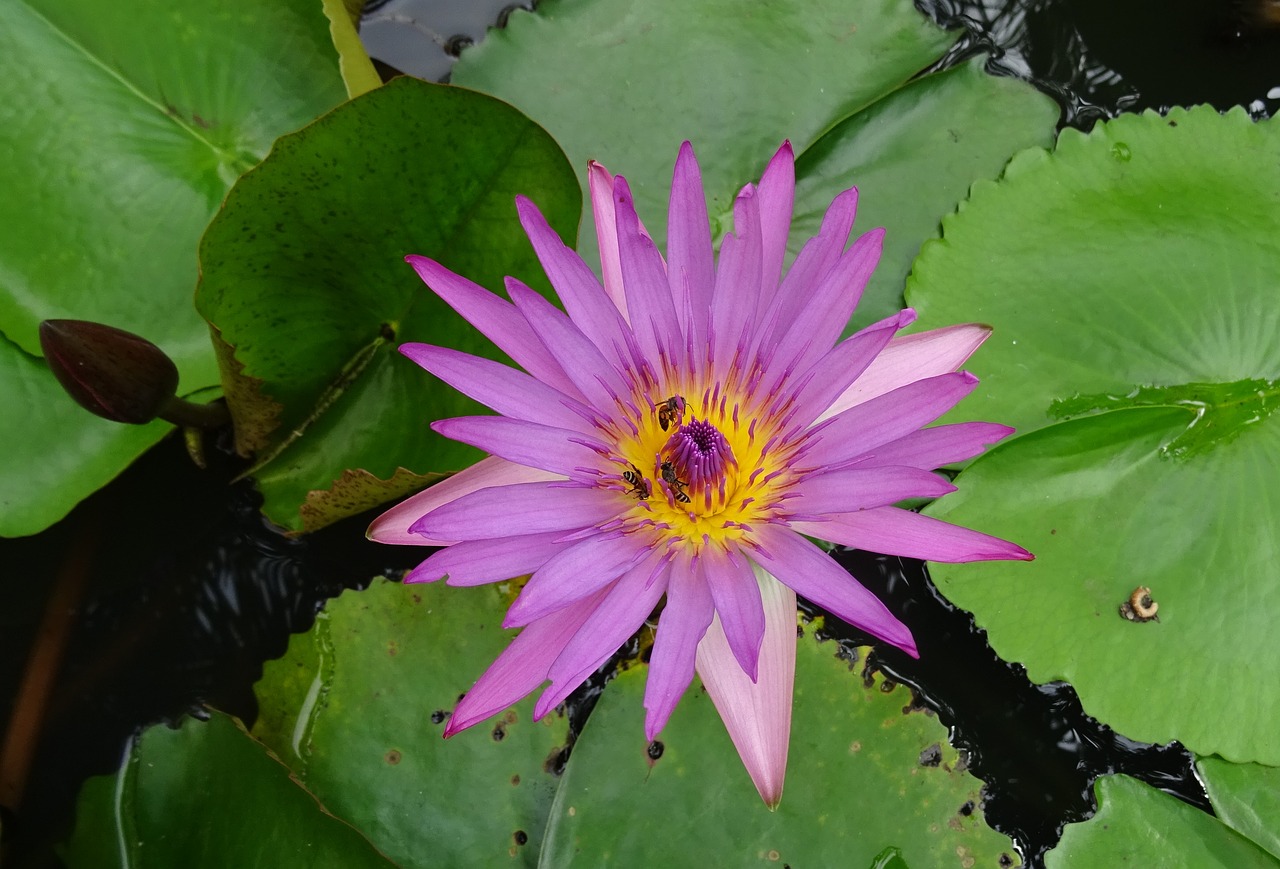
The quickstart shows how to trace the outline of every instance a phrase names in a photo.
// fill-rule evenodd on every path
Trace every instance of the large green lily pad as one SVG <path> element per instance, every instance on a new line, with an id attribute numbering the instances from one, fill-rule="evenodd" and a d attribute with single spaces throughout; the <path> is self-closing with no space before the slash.
<path id="1" fill-rule="evenodd" d="M 628 178 L 646 226 L 660 240 L 664 238 L 671 171 L 680 141 L 690 139 L 698 154 L 718 234 L 729 228 L 732 197 L 745 182 L 758 178 L 769 156 L 788 138 L 798 153 L 797 228 L 810 232 L 835 193 L 856 183 L 863 191 L 856 233 L 880 225 L 888 228 L 887 254 L 851 325 L 869 323 L 900 308 L 902 285 L 911 257 L 976 178 L 994 178 L 1011 154 L 1032 144 L 1049 144 L 1057 112 L 1050 100 L 1020 81 L 990 79 L 977 66 L 911 82 L 955 41 L 908 4 L 887 0 L 788 2 L 752 6 L 723 2 L 690 4 L 676 0 L 546 0 L 535 14 L 513 13 L 508 26 L 465 52 L 453 72 L 453 82 L 497 95 L 542 124 L 567 151 L 585 187 L 586 160 L 594 159 Z M 589 260 L 595 256 L 595 230 L 584 220 L 578 248 Z M 795 231 L 791 250 L 797 250 L 806 237 Z"/>
<path id="2" fill-rule="evenodd" d="M 534 723 L 529 699 L 493 720 L 443 741 L 444 721 L 462 694 L 506 646 L 512 634 L 499 628 L 506 601 L 499 587 L 457 589 L 442 584 L 407 587 L 380 579 L 363 592 L 347 592 L 329 604 L 310 633 L 294 637 L 284 658 L 268 664 L 257 688 L 262 713 L 254 731 L 334 814 L 356 826 L 399 865 L 409 867 L 535 865 L 557 778 L 551 773 L 567 738 L 567 721 L 557 713 Z"/>
<path id="3" fill-rule="evenodd" d="M 1217 816 L 1226 824 L 1280 860 L 1280 768 L 1249 764 L 1234 764 L 1219 758 L 1202 758 L 1197 763 L 1197 770 L 1205 786 Z"/>
<path id="4" fill-rule="evenodd" d="M 1157 867 L 1164 869 L 1276 869 L 1280 862 L 1212 816 L 1136 780 L 1123 776 L 1105 776 L 1095 784 L 1100 809 L 1090 820 L 1065 826 L 1061 842 L 1045 857 L 1048 869 L 1089 869 L 1120 866 Z"/>
<path id="5" fill-rule="evenodd" d="M 157 724 L 141 734 L 118 774 L 90 779 L 81 792 L 75 832 L 61 853 L 69 869 L 167 869 L 178 866 L 194 869 L 260 866 L 347 869 L 393 866 L 360 833 L 332 816 L 234 719 L 214 711 L 207 722 L 186 718 L 176 730 Z"/>
<path id="6" fill-rule="evenodd" d="M 879 674 L 864 682 L 861 663 L 841 656 L 835 642 L 817 643 L 808 628 L 798 647 L 793 729 L 786 789 L 777 812 L 770 812 L 757 795 L 709 697 L 695 680 L 660 736 L 661 750 L 658 758 L 643 736 L 645 667 L 634 668 L 610 682 L 573 750 L 551 817 L 542 866 L 649 867 L 677 856 L 681 866 L 874 866 L 949 867 L 1015 865 L 1011 842 L 985 825 L 979 805 L 981 783 L 968 774 L 937 719 L 913 706 L 907 688 L 894 689 Z"/>
<path id="7" fill-rule="evenodd" d="M 429 256 L 483 286 L 500 291 L 504 275 L 517 275 L 535 287 L 548 288 L 517 219 L 514 198 L 522 192 L 538 203 L 554 228 L 571 238 L 581 205 L 573 173 L 556 144 L 529 120 L 498 100 L 468 91 L 401 78 L 351 101 L 297 134 L 282 138 L 265 161 L 238 182 L 200 244 L 202 277 L 196 303 L 235 358 L 223 366 L 240 447 L 258 454 L 256 477 L 266 497 L 265 513 L 283 527 L 302 529 L 299 507 L 312 491 L 328 491 L 349 468 L 389 480 L 400 466 L 417 474 L 456 470 L 479 457 L 477 451 L 435 435 L 426 426 L 435 419 L 475 412 L 479 406 L 432 378 L 394 351 L 402 341 L 425 341 L 493 357 L 498 351 L 422 284 L 403 258 L 409 253 Z M 336 518 L 339 512 L 320 509 L 315 514 Z"/>
<path id="8" fill-rule="evenodd" d="M 985 319 L 996 331 L 969 366 L 984 381 L 953 417 L 993 419 L 1031 431 L 981 459 L 961 478 L 961 491 L 930 508 L 929 514 L 1013 539 L 1038 554 L 1035 564 L 938 565 L 933 576 L 949 599 L 973 611 L 1000 655 L 1024 663 L 1034 680 L 1069 679 L 1088 711 L 1133 738 L 1153 741 L 1180 740 L 1196 753 L 1280 765 L 1280 696 L 1257 688 L 1280 682 L 1280 658 L 1260 651 L 1280 603 L 1279 508 L 1267 494 L 1280 487 L 1280 424 L 1272 416 L 1280 370 L 1280 310 L 1275 294 L 1280 273 L 1280 237 L 1274 232 L 1280 193 L 1280 125 L 1202 109 L 1116 119 L 1087 136 L 1065 133 L 1055 153 L 1031 152 L 1016 157 L 1001 183 L 977 185 L 970 201 L 944 224 L 944 240 L 928 245 L 917 262 L 907 297 L 932 324 Z M 1123 619 L 1118 608 L 1140 587 L 1149 587 L 1160 620 L 1143 623 Z"/>
<path id="9" fill-rule="evenodd" d="M 183 395 L 219 383 L 206 328 L 190 302 L 197 275 L 195 251 L 201 233 L 234 179 L 260 159 L 276 136 L 299 127 L 345 99 L 320 4 L 307 0 L 263 4 L 247 0 L 213 4 L 175 4 L 149 0 L 102 3 L 91 0 L 18 0 L 0 5 L 0 168 L 0 276 L 0 329 L 8 346 L 0 354 L 0 392 L 7 406 L 39 410 L 19 415 L 23 436 L 4 443 L 57 444 L 57 456 L 34 464 L 25 449 L 7 449 L 0 464 L 0 535 L 38 532 L 111 477 L 168 429 L 163 426 L 115 434 L 87 414 L 64 412 L 60 386 L 32 359 L 39 359 L 38 322 L 49 317 L 95 320 L 142 334 L 173 356 L 180 370 Z M 62 482 L 50 487 L 43 478 L 56 473 Z"/>

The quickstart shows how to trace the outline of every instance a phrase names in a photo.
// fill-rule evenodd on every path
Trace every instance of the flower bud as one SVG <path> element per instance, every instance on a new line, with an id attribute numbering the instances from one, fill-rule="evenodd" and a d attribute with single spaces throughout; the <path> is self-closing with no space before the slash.
<path id="1" fill-rule="evenodd" d="M 113 421 L 134 424 L 145 424 L 159 416 L 174 399 L 179 377 L 175 364 L 159 347 L 139 336 L 101 323 L 61 319 L 43 321 L 39 328 L 40 343 L 48 365 L 62 386 L 78 404 L 97 415 Z"/>

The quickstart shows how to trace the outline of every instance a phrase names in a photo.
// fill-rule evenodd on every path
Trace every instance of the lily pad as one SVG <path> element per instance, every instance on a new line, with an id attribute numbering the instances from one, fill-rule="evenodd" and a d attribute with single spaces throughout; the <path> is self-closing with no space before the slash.
<path id="1" fill-rule="evenodd" d="M 1085 135 L 1064 133 L 1056 153 L 1032 152 L 1016 157 L 1001 183 L 977 185 L 971 201 L 944 224 L 944 239 L 927 247 L 917 262 L 907 297 L 934 325 L 976 319 L 992 323 L 996 332 L 969 364 L 983 383 L 952 418 L 992 418 L 1030 431 L 974 463 L 957 492 L 927 512 L 1017 541 L 1038 555 L 1034 564 L 938 565 L 933 577 L 948 598 L 973 612 L 1001 656 L 1024 663 L 1035 681 L 1066 679 L 1077 687 L 1086 710 L 1136 740 L 1179 740 L 1198 753 L 1234 760 L 1280 765 L 1280 696 L 1256 687 L 1280 681 L 1280 660 L 1258 651 L 1280 603 L 1280 551 L 1274 538 L 1280 510 L 1266 494 L 1280 487 L 1280 423 L 1272 416 L 1280 377 L 1280 307 L 1275 303 L 1280 247 L 1274 228 L 1280 193 L 1280 124 L 1252 124 L 1243 114 L 1195 110 L 1121 118 Z M 1128 621 L 1119 610 L 1130 597 L 1153 600 L 1159 621 Z"/>
<path id="2" fill-rule="evenodd" d="M 1197 763 L 1197 770 L 1205 786 L 1216 814 L 1223 822 L 1280 860 L 1280 768 L 1249 764 L 1232 764 L 1220 758 L 1202 758 Z"/>
<path id="3" fill-rule="evenodd" d="M 135 0 L 106 4 L 85 0 L 19 0 L 0 5 L 0 145 L 6 158 L 0 162 L 0 226 L 0 329 L 8 346 L 0 354 L 0 389 L 16 408 L 60 407 L 60 389 L 52 377 L 32 373 L 32 359 L 39 359 L 38 322 L 49 317 L 94 320 L 141 334 L 163 348 L 178 363 L 184 395 L 219 383 L 206 326 L 189 302 L 197 279 L 195 245 L 233 180 L 265 155 L 274 137 L 299 127 L 345 99 L 324 16 L 312 0 L 264 4 L 245 0 L 210 5 Z M 166 425 L 111 435 L 92 417 L 44 409 L 21 417 L 23 437 L 5 443 L 58 444 L 58 456 L 36 468 L 22 450 L 7 450 L 0 465 L 5 511 L 0 534 L 32 534 L 59 518 L 169 429 Z M 55 467 L 64 482 L 54 487 L 40 483 Z"/>
<path id="4" fill-rule="evenodd" d="M 386 481 L 401 467 L 416 474 L 456 470 L 479 457 L 475 450 L 437 436 L 426 427 L 432 420 L 475 412 L 478 405 L 428 376 L 394 350 L 402 341 L 425 341 L 493 357 L 498 351 L 429 290 L 403 260 L 407 254 L 426 254 L 487 288 L 500 291 L 504 275 L 515 275 L 550 293 L 515 213 L 514 198 L 520 192 L 535 200 L 556 230 L 570 236 L 581 210 L 573 173 L 556 144 L 534 124 L 497 99 L 403 77 L 353 100 L 302 131 L 281 139 L 267 159 L 238 182 L 200 244 L 202 275 L 196 303 L 235 358 L 224 367 L 241 450 L 259 454 L 255 475 L 267 500 L 263 510 L 278 524 L 295 530 L 302 527 L 298 509 L 312 490 L 329 490 L 345 471 L 360 469 Z"/>
<path id="5" fill-rule="evenodd" d="M 1099 810 L 1090 820 L 1065 826 L 1060 844 L 1045 856 L 1047 869 L 1071 869 L 1108 866 L 1156 866 L 1167 869 L 1276 869 L 1280 862 L 1212 816 L 1134 779 L 1123 776 L 1105 776 L 1096 782 Z"/>
<path id="6" fill-rule="evenodd" d="M 966 772 L 941 723 L 913 705 L 908 688 L 896 688 L 878 675 L 863 678 L 862 649 L 847 657 L 834 642 L 817 643 L 808 627 L 798 645 L 794 714 L 787 787 L 777 812 L 770 812 L 758 797 L 710 699 L 695 680 L 655 744 L 647 744 L 643 734 L 644 666 L 625 672 L 608 685 L 573 750 L 551 816 L 543 865 L 649 867 L 677 855 L 680 865 L 904 866 L 921 867 L 1016 865 L 1010 841 L 986 826 L 979 806 L 981 783 Z"/>
<path id="7" fill-rule="evenodd" d="M 171 867 L 279 866 L 338 869 L 393 866 L 359 832 L 331 816 L 235 719 L 214 711 L 207 722 L 186 718 L 176 730 L 157 724 L 141 734 L 117 775 L 91 778 L 82 789 L 74 835 L 61 851 L 69 869 L 165 869 Z"/>
<path id="8" fill-rule="evenodd" d="M 657 239 L 664 238 L 671 171 L 680 141 L 690 139 L 698 152 L 717 235 L 730 227 L 732 198 L 744 182 L 757 177 L 782 140 L 791 139 L 797 154 L 796 226 L 811 230 L 835 193 L 856 183 L 864 192 L 855 233 L 877 226 L 887 226 L 889 248 L 850 326 L 861 326 L 898 310 L 907 266 L 923 239 L 935 236 L 941 215 L 951 210 L 975 178 L 994 178 L 1012 153 L 1030 145 L 1050 143 L 1057 112 L 1051 101 L 1024 83 L 990 78 L 974 66 L 913 81 L 913 76 L 939 58 L 957 38 L 937 28 L 909 4 L 880 0 L 771 3 L 750 8 L 727 2 L 689 4 L 680 0 L 547 0 L 535 14 L 513 13 L 507 27 L 462 54 L 452 81 L 502 97 L 545 127 L 567 151 L 584 186 L 588 158 L 628 177 L 642 219 Z M 594 228 L 585 221 L 577 245 L 586 258 L 595 257 Z M 792 232 L 793 253 L 808 236 Z"/>
<path id="9" fill-rule="evenodd" d="M 567 720 L 554 713 L 536 724 L 531 719 L 533 702 L 528 699 L 494 720 L 443 740 L 445 721 L 459 698 L 507 645 L 512 634 L 499 628 L 506 601 L 498 587 L 458 589 L 441 584 L 407 587 L 380 579 L 364 592 L 347 592 L 327 606 L 310 633 L 294 637 L 284 658 L 268 663 L 257 689 L 262 712 L 254 731 L 334 814 L 358 828 L 399 865 L 409 867 L 535 865 L 557 779 L 554 772 L 567 738 Z"/>

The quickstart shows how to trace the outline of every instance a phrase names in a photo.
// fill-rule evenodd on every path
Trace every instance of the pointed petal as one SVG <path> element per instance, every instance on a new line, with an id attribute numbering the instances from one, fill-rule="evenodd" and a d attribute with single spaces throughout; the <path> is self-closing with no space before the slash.
<path id="1" fill-rule="evenodd" d="M 812 430 L 806 444 L 805 461 L 818 466 L 836 467 L 847 461 L 910 434 L 938 418 L 971 392 L 977 384 L 977 379 L 965 371 L 934 376 L 911 383 L 848 409 L 837 416 L 820 423 Z"/>
<path id="2" fill-rule="evenodd" d="M 606 168 L 591 160 L 588 165 L 588 176 L 594 223 L 597 236 L 605 292 L 625 320 L 627 312 L 617 237 L 616 220 L 613 199 L 614 178 Z"/>
<path id="3" fill-rule="evenodd" d="M 977 324 L 965 324 L 936 329 L 911 335 L 895 337 L 858 380 L 843 393 L 819 419 L 825 419 L 856 405 L 915 381 L 957 370 L 990 335 L 991 327 Z"/>
<path id="4" fill-rule="evenodd" d="M 429 258 L 412 255 L 406 258 L 421 278 L 438 296 L 534 377 L 575 398 L 583 398 L 526 321 L 512 304 L 474 283 L 456 274 Z"/>
<path id="5" fill-rule="evenodd" d="M 656 362 L 664 352 L 667 359 L 672 358 L 672 350 L 684 345 L 664 262 L 654 243 L 641 228 L 628 185 L 623 177 L 616 177 L 614 183 L 613 198 L 617 224 L 617 236 L 621 260 L 621 267 L 629 320 L 639 345 L 649 360 Z"/>
<path id="6" fill-rule="evenodd" d="M 606 596 L 554 663 L 547 674 L 553 683 L 540 697 L 535 707 L 535 720 L 553 709 L 604 663 L 635 633 L 648 617 L 667 587 L 666 566 L 662 564 L 660 577 L 650 583 L 658 560 L 656 554 L 635 566 L 606 589 Z"/>
<path id="7" fill-rule="evenodd" d="M 750 339 L 756 327 L 757 312 L 760 307 L 762 254 L 760 214 L 754 186 L 748 185 L 736 198 L 733 206 L 734 231 L 722 241 L 712 305 L 712 333 L 715 339 L 714 356 L 719 370 L 724 373 L 739 348 L 745 353 L 750 347 Z"/>
<path id="8" fill-rule="evenodd" d="M 737 662 L 748 678 L 754 682 L 758 674 L 758 662 L 765 629 L 765 617 L 758 584 L 752 566 L 736 552 L 726 550 L 714 545 L 708 545 L 703 548 L 698 566 L 707 584 L 713 600 L 722 631 Z"/>
<path id="9" fill-rule="evenodd" d="M 472 416 L 440 420 L 430 425 L 433 430 L 447 438 L 471 445 L 512 462 L 568 476 L 583 468 L 595 466 L 594 456 L 607 454 L 610 450 L 605 444 L 581 432 L 496 416 Z"/>
<path id="10" fill-rule="evenodd" d="M 408 583 L 437 581 L 447 575 L 449 586 L 472 586 L 507 580 L 536 570 L 566 545 L 560 541 L 564 534 L 558 531 L 529 535 L 461 542 L 437 551 L 407 575 L 404 581 Z"/>
<path id="11" fill-rule="evenodd" d="M 714 619 L 698 648 L 696 661 L 697 671 L 723 721 L 748 773 L 765 803 L 775 809 L 782 796 L 789 747 L 796 648 L 796 600 L 794 591 L 757 568 L 756 575 L 762 600 L 765 623 L 764 637 L 760 652 L 758 678 L 753 681 L 743 672 L 730 648 L 719 619 Z"/>
<path id="12" fill-rule="evenodd" d="M 904 465 L 927 469 L 933 469 L 972 458 L 983 453 L 986 448 L 1014 433 L 1014 428 L 994 423 L 969 422 L 937 426 L 919 430 L 871 450 L 850 461 L 858 466 Z"/>
<path id="13" fill-rule="evenodd" d="M 883 603 L 823 551 L 791 529 L 770 525 L 754 529 L 754 540 L 761 548 L 752 553 L 752 558 L 768 572 L 803 596 L 856 627 L 901 649 L 914 657 L 919 657 L 909 629 L 891 613 Z M 812 523 L 820 526 L 828 523 Z"/>
<path id="14" fill-rule="evenodd" d="M 777 346 L 773 364 L 804 370 L 832 348 L 846 325 L 880 257 L 884 233 L 883 229 L 875 229 L 859 237 L 822 281 L 808 293 L 808 297 Z"/>
<path id="15" fill-rule="evenodd" d="M 522 372 L 497 362 L 446 348 L 420 343 L 405 343 L 398 348 L 401 353 L 454 388 L 505 416 L 562 428 L 590 431 L 595 429 L 586 421 L 590 413 L 581 403 L 550 386 Z"/>
<path id="16" fill-rule="evenodd" d="M 785 258 L 794 202 L 795 184 L 794 153 L 790 141 L 785 141 L 769 162 L 758 186 L 757 197 L 762 243 L 760 291 L 760 304 L 757 310 L 757 318 L 763 315 L 771 303 L 779 285 L 783 262 Z"/>
<path id="17" fill-rule="evenodd" d="M 806 241 L 781 284 L 762 323 L 760 348 L 775 347 L 807 302 L 812 288 L 818 286 L 835 266 L 844 250 L 855 218 L 858 195 L 855 187 L 841 193 L 834 199 L 826 212 L 818 235 Z"/>
<path id="18" fill-rule="evenodd" d="M 530 623 L 594 593 L 617 578 L 631 567 L 644 551 L 645 543 L 636 535 L 627 535 L 617 532 L 596 534 L 578 542 L 563 544 L 561 551 L 543 565 L 531 578 L 508 610 L 502 626 L 509 628 Z"/>
<path id="19" fill-rule="evenodd" d="M 613 407 L 613 397 L 625 392 L 616 368 L 566 314 L 552 305 L 539 294 L 514 278 L 507 278 L 506 286 L 519 311 L 526 319 L 553 358 L 590 406 L 597 408 Z"/>
<path id="20" fill-rule="evenodd" d="M 600 593 L 576 606 L 559 611 L 526 627 L 484 673 L 458 705 L 445 728 L 444 735 L 448 737 L 509 707 L 534 690 L 546 680 L 549 667 L 603 598 L 604 594 Z"/>
<path id="21" fill-rule="evenodd" d="M 798 532 L 829 541 L 874 552 L 948 563 L 958 563 L 988 560 L 1033 560 L 1034 556 L 1018 545 L 999 538 L 896 507 L 888 506 L 854 513 L 829 515 L 822 522 L 796 522 L 791 525 Z"/>
<path id="22" fill-rule="evenodd" d="M 367 538 L 385 544 L 445 546 L 457 542 L 457 538 L 441 539 L 410 531 L 410 527 L 426 514 L 445 504 L 481 489 L 506 486 L 518 483 L 561 480 L 562 476 L 534 468 L 514 464 L 498 457 L 489 457 L 411 496 L 380 515 L 368 528 Z"/>
<path id="23" fill-rule="evenodd" d="M 793 514 L 808 515 L 812 514 L 845 513 L 893 504 L 908 498 L 936 498 L 956 491 L 956 487 L 944 479 L 926 470 L 904 466 L 878 466 L 814 474 L 807 476 L 794 486 L 793 490 L 799 497 L 786 501 L 786 508 Z"/>
<path id="24" fill-rule="evenodd" d="M 667 243 L 668 277 L 672 298 L 676 300 L 676 314 L 687 311 L 692 323 L 685 323 L 686 334 L 692 335 L 696 347 L 706 342 L 707 323 L 715 277 L 714 258 L 708 213 L 699 167 L 691 145 L 687 141 L 682 144 L 674 167 L 669 210 Z"/>
<path id="25" fill-rule="evenodd" d="M 652 651 L 644 698 L 646 712 L 645 731 L 647 739 L 653 740 L 665 725 L 677 703 L 691 682 L 694 674 L 696 650 L 712 620 L 715 610 L 707 585 L 687 559 L 677 558 L 672 562 L 670 577 L 667 587 L 667 603 L 661 615 Z"/>
<path id="26" fill-rule="evenodd" d="M 582 529 L 615 516 L 624 506 L 616 492 L 593 488 L 567 487 L 563 484 L 538 482 L 482 489 L 459 497 L 434 509 L 417 520 L 409 530 L 424 532 L 433 538 L 451 541 L 498 538 L 517 535 Z"/>
<path id="27" fill-rule="evenodd" d="M 522 224 L 548 277 L 572 320 L 606 357 L 620 362 L 625 344 L 621 333 L 626 325 L 617 309 L 603 290 L 598 280 L 578 254 L 566 246 L 531 201 L 523 197 L 517 197 L 517 209 Z"/>
<path id="28" fill-rule="evenodd" d="M 897 314 L 868 326 L 838 344 L 814 363 L 806 373 L 795 380 L 803 384 L 798 390 L 795 400 L 795 418 L 806 424 L 819 417 L 842 392 L 864 372 L 899 330 L 914 322 L 916 315 L 913 309 L 905 309 Z M 772 387 L 761 386 L 763 392 Z"/>

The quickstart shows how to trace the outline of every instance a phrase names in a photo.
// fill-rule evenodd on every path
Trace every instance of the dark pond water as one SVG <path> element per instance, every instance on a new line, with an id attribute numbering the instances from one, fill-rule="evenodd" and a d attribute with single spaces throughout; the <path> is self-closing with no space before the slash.
<path id="1" fill-rule="evenodd" d="M 304 540 L 286 540 L 262 523 L 251 485 L 230 482 L 241 467 L 223 452 L 212 450 L 209 471 L 195 470 L 176 439 L 169 439 L 57 526 L 34 538 L 1 541 L 0 716 L 31 763 L 25 776 L 0 797 L 6 866 L 57 866 L 47 845 L 66 832 L 80 781 L 113 769 L 135 728 L 211 704 L 251 721 L 257 715 L 251 688 L 264 661 L 283 653 L 290 633 L 308 629 L 322 602 L 349 584 L 412 567 L 422 553 L 366 544 L 362 536 L 369 517 L 357 517 Z M 1124 771 L 1206 809 L 1206 801 L 1181 747 L 1135 744 L 1084 715 L 1069 685 L 1032 685 L 1019 667 L 999 661 L 969 617 L 937 596 L 921 563 L 847 551 L 837 556 L 907 622 L 921 641 L 919 662 L 890 649 L 865 661 L 915 691 L 915 702 L 935 710 L 985 786 L 984 810 L 989 823 L 1013 838 L 1030 866 L 1038 865 L 1064 824 L 1091 812 L 1090 782 L 1099 774 Z M 1209 102 L 1223 109 L 1238 103 L 1260 118 L 1280 109 L 1280 7 L 1275 0 L 1227 2 L 1070 0 L 972 3 L 931 0 L 922 6 L 939 21 L 968 31 L 949 62 L 976 52 L 989 53 L 993 70 L 1027 78 L 1059 100 L 1064 123 L 1084 127 L 1119 111 Z M 435 79 L 447 78 L 453 57 L 518 5 L 494 0 L 375 0 L 366 7 L 365 36 L 384 66 Z M 602 673 L 571 700 L 571 721 L 582 726 L 606 677 Z M 59 648 L 66 639 L 61 658 L 40 660 L 32 650 Z M 865 643 L 867 638 L 833 632 L 832 642 Z M 15 723 L 37 710 L 26 737 Z"/>

